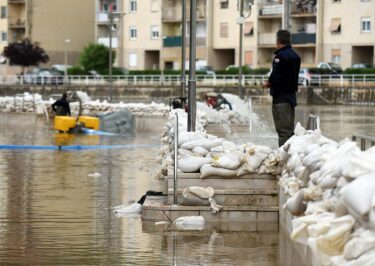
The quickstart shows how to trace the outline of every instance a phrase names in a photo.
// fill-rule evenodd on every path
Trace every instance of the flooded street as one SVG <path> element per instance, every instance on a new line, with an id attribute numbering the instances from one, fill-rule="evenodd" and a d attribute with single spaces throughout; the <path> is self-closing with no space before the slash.
<path id="1" fill-rule="evenodd" d="M 203 232 L 173 232 L 168 230 L 156 232 L 153 225 L 143 224 L 139 217 L 117 217 L 111 209 L 115 206 L 138 200 L 147 190 L 161 190 L 160 183 L 152 178 L 154 170 L 159 166 L 155 159 L 160 146 L 160 134 L 166 119 L 156 118 L 145 124 L 139 122 L 139 126 L 134 137 L 67 136 L 55 134 L 44 118 L 37 118 L 31 115 L 0 114 L 0 145 L 8 144 L 29 145 L 120 145 L 128 144 L 130 148 L 120 149 L 62 151 L 36 150 L 0 150 L 0 264 L 37 265 L 286 265 L 284 261 L 280 261 L 286 248 L 279 246 L 279 235 L 273 228 L 263 228 L 264 233 L 257 233 L 250 229 L 238 226 L 238 230 L 223 226 L 218 229 L 207 229 Z M 356 106 L 298 106 L 295 119 L 306 125 L 308 114 L 313 113 L 320 116 L 322 132 L 326 136 L 338 141 L 357 132 L 375 136 L 375 108 Z M 270 105 L 253 107 L 262 121 L 273 128 Z M 138 144 L 150 144 L 146 147 L 137 147 Z M 89 174 L 101 173 L 94 177 Z"/>

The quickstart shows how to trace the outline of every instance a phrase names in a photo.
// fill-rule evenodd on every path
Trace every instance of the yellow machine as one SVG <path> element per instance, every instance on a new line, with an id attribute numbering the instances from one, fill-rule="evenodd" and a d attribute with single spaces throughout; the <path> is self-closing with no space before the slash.
<path id="1" fill-rule="evenodd" d="M 74 117 L 64 116 L 56 116 L 54 119 L 54 129 L 59 131 L 62 132 L 68 132 L 73 129 L 77 126 L 77 124 L 83 127 L 95 130 L 99 130 L 99 118 L 92 117 L 86 116 L 80 116 L 79 115 L 78 120 Z"/>

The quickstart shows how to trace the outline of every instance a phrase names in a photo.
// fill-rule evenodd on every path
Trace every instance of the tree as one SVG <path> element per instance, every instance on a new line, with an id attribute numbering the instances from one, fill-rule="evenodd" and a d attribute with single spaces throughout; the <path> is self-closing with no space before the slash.
<path id="1" fill-rule="evenodd" d="M 80 57 L 80 63 L 86 72 L 91 70 L 95 70 L 100 73 L 104 73 L 108 71 L 109 65 L 109 48 L 104 45 L 100 44 L 90 44 L 86 47 L 85 47 Z M 116 52 L 112 51 L 112 62 L 116 61 L 115 60 L 115 53 Z"/>
<path id="2" fill-rule="evenodd" d="M 24 72 L 26 67 L 33 66 L 37 66 L 41 63 L 46 63 L 49 61 L 49 57 L 44 50 L 44 49 L 39 46 L 39 43 L 32 43 L 29 39 L 25 39 L 20 42 L 16 42 L 12 43 L 5 47 L 2 55 L 7 58 L 8 58 L 10 65 L 17 65 L 22 67 L 22 75 Z"/>

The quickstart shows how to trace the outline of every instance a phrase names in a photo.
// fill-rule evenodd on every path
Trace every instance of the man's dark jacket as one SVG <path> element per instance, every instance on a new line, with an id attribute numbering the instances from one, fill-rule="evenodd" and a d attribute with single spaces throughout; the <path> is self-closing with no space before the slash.
<path id="1" fill-rule="evenodd" d="M 271 74 L 269 78 L 270 85 L 270 93 L 273 98 L 273 104 L 282 103 L 290 103 L 294 108 L 297 104 L 296 97 L 296 92 L 298 89 L 298 78 L 300 69 L 301 59 L 299 55 L 292 49 L 291 45 L 288 44 L 274 52 L 275 56 L 273 60 L 272 66 L 272 70 Z"/>
<path id="2" fill-rule="evenodd" d="M 56 101 L 56 102 L 52 104 L 52 108 L 54 112 L 55 110 L 56 115 L 61 116 L 69 116 L 71 115 L 69 102 L 66 99 L 62 98 Z"/>

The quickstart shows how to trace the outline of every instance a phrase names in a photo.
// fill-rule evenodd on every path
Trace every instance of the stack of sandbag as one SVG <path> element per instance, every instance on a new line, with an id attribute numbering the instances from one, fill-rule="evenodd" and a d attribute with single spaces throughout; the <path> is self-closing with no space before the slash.
<path id="1" fill-rule="evenodd" d="M 364 240 L 353 240 L 353 232 L 354 228 L 368 231 L 375 230 L 375 147 L 361 152 L 357 144 L 347 139 L 337 143 L 322 136 L 320 131 L 307 131 L 297 125 L 294 136 L 287 141 L 279 150 L 280 161 L 283 166 L 280 181 L 280 185 L 290 197 L 284 206 L 292 215 L 301 216 L 293 219 L 292 238 L 310 246 L 323 265 L 370 265 L 375 259 L 375 251 L 364 249 L 364 243 L 373 243 L 373 235 L 371 234 L 367 237 L 363 234 Z M 355 243 L 359 243 L 360 247 L 354 251 L 348 247 L 353 247 Z"/>

